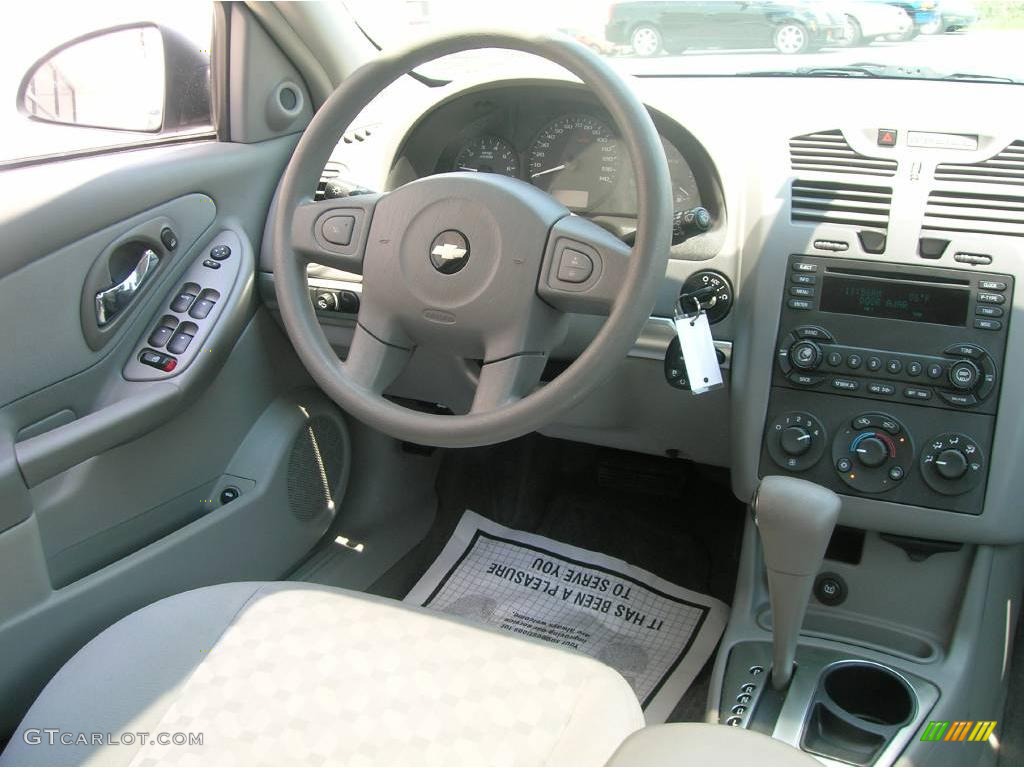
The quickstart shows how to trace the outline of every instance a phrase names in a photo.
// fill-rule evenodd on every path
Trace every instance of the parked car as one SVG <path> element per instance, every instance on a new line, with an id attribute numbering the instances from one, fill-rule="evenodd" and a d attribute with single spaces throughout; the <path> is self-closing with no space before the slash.
<path id="1" fill-rule="evenodd" d="M 612 43 L 629 44 L 637 56 L 653 56 L 665 51 L 676 55 L 688 48 L 755 48 L 772 47 L 784 54 L 804 53 L 842 42 L 846 33 L 845 17 L 831 5 L 797 0 L 790 2 L 711 0 L 628 0 L 611 4 L 605 37 Z"/>
<path id="2" fill-rule="evenodd" d="M 937 0 L 865 0 L 897 7 L 906 12 L 912 22 L 911 27 L 898 39 L 909 40 L 933 28 L 939 19 L 938 5 Z"/>
<path id="3" fill-rule="evenodd" d="M 913 24 L 910 16 L 901 8 L 886 4 L 867 2 L 850 2 L 841 4 L 841 11 L 845 17 L 846 35 L 843 44 L 849 47 L 868 44 L 876 40 L 891 37 L 904 38 Z"/>
<path id="4" fill-rule="evenodd" d="M 976 5 L 972 0 L 939 0 L 938 11 L 938 17 L 933 24 L 933 28 L 924 29 L 926 34 L 961 31 L 973 25 L 978 21 L 979 15 Z"/>

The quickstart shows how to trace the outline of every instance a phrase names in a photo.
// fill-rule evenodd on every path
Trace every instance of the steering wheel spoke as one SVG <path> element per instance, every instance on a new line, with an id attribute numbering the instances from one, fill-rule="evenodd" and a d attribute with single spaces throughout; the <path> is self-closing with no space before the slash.
<path id="1" fill-rule="evenodd" d="M 347 357 L 342 365 L 350 381 L 378 396 L 402 373 L 413 350 L 388 343 L 378 338 L 357 323 Z"/>
<path id="2" fill-rule="evenodd" d="M 586 218 L 570 215 L 559 220 L 553 227 L 548 239 L 537 292 L 545 301 L 563 312 L 608 316 L 620 296 L 629 266 L 630 248 L 613 234 Z"/>
<path id="3" fill-rule="evenodd" d="M 481 368 L 476 391 L 470 412 L 475 413 L 487 412 L 524 398 L 539 386 L 541 376 L 548 359 L 547 353 L 524 353 L 484 364 Z"/>
<path id="4" fill-rule="evenodd" d="M 365 194 L 350 197 L 308 202 L 298 205 L 292 218 L 291 241 L 295 253 L 300 259 L 356 274 L 362 273 L 367 238 L 375 207 L 385 195 L 379 194 Z"/>

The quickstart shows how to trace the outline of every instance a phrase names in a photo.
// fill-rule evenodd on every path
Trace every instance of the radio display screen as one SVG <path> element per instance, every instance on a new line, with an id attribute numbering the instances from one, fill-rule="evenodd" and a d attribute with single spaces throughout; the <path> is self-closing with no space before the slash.
<path id="1" fill-rule="evenodd" d="M 947 325 L 966 326 L 970 294 L 969 289 L 941 286 L 925 283 L 883 280 L 832 274 L 826 274 L 823 280 L 820 310 L 826 312 Z"/>

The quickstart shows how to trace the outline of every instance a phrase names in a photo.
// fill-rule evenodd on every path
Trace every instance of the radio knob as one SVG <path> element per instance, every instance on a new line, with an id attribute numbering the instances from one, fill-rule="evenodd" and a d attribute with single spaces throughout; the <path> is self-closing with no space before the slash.
<path id="1" fill-rule="evenodd" d="M 967 459 L 961 451 L 954 449 L 947 449 L 940 452 L 934 462 L 937 473 L 942 477 L 948 480 L 958 480 L 966 474 L 968 467 Z"/>
<path id="2" fill-rule="evenodd" d="M 796 367 L 802 370 L 812 370 L 818 367 L 822 359 L 822 353 L 819 345 L 811 341 L 805 340 L 795 342 L 790 349 L 790 361 Z"/>
<path id="3" fill-rule="evenodd" d="M 804 427 L 792 426 L 783 430 L 779 438 L 782 450 L 789 456 L 799 456 L 804 454 L 811 448 L 812 442 L 812 436 Z"/>
<path id="4" fill-rule="evenodd" d="M 948 377 L 951 385 L 958 390 L 967 391 L 973 390 L 979 382 L 981 377 L 981 372 L 977 365 L 973 362 L 969 360 L 960 360 L 952 365 L 949 371 Z"/>
<path id="5" fill-rule="evenodd" d="M 870 468 L 875 468 L 881 466 L 888 458 L 888 448 L 878 437 L 870 437 L 860 441 L 855 449 L 858 462 L 864 466 Z"/>

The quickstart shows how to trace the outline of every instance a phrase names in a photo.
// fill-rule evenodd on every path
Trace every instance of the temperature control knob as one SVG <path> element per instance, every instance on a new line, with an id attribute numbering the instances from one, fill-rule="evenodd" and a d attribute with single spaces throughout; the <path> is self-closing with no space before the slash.
<path id="1" fill-rule="evenodd" d="M 837 432 L 833 441 L 833 463 L 839 478 L 847 485 L 862 493 L 883 493 L 903 484 L 913 460 L 914 452 L 910 436 L 905 427 L 895 419 L 883 413 L 864 413 L 853 418 L 848 425 Z"/>
<path id="2" fill-rule="evenodd" d="M 881 466 L 889 457 L 889 448 L 882 440 L 877 437 L 869 437 L 860 441 L 855 450 L 855 457 L 860 464 L 869 468 L 875 468 Z"/>
<path id="3" fill-rule="evenodd" d="M 951 496 L 964 494 L 976 487 L 985 475 L 985 463 L 980 446 L 972 437 L 959 433 L 944 433 L 933 438 L 926 443 L 920 460 L 922 472 L 925 480 L 932 489 L 941 494 Z"/>

